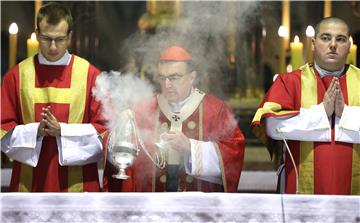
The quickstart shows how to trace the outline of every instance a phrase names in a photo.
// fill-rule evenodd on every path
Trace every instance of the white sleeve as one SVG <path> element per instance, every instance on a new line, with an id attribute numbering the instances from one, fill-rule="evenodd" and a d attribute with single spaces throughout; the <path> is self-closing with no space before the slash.
<path id="1" fill-rule="evenodd" d="M 347 106 L 345 105 L 341 118 L 336 117 L 335 122 L 335 140 L 337 141 L 360 144 L 360 107 L 354 106 Z"/>
<path id="2" fill-rule="evenodd" d="M 101 139 L 93 125 L 89 124 L 70 124 L 60 123 L 61 129 L 61 136 L 56 137 L 57 142 L 58 146 L 59 156 L 59 161 L 60 165 L 64 166 L 83 165 L 97 162 L 101 159 L 102 153 L 102 144 Z"/>
<path id="3" fill-rule="evenodd" d="M 214 144 L 211 142 L 207 142 L 190 139 L 191 149 L 191 156 L 184 159 L 185 163 L 185 169 L 187 174 L 195 177 L 199 179 L 218 184 L 222 184 L 221 177 L 221 173 L 220 169 L 219 160 Z"/>
<path id="4" fill-rule="evenodd" d="M 266 129 L 267 135 L 276 140 L 281 140 L 282 136 L 286 139 L 292 140 L 307 141 L 319 141 L 326 142 L 331 140 L 331 128 L 329 119 L 326 114 L 323 104 L 321 104 L 312 106 L 308 109 L 301 108 L 300 112 L 297 116 L 289 117 L 266 117 Z"/>
<path id="5" fill-rule="evenodd" d="M 37 134 L 39 123 L 31 123 L 29 124 L 16 126 L 13 130 L 7 133 L 1 140 L 1 151 L 5 153 L 8 157 L 19 162 L 35 167 L 37 166 L 40 154 L 42 143 L 43 137 L 37 137 Z"/>

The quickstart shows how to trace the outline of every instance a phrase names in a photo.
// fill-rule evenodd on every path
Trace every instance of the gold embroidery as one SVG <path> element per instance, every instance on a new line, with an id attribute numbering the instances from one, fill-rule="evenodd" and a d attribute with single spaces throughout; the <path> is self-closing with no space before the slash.
<path id="1" fill-rule="evenodd" d="M 166 176 L 164 175 L 163 174 L 160 178 L 160 182 L 163 183 L 167 182 L 166 181 Z"/>
<path id="2" fill-rule="evenodd" d="M 187 175 L 186 178 L 186 182 L 188 183 L 192 183 L 194 179 L 193 178 L 192 176 Z"/>
<path id="3" fill-rule="evenodd" d="M 187 125 L 188 128 L 190 129 L 194 129 L 196 127 L 196 123 L 193 121 L 189 121 Z"/>
<path id="4" fill-rule="evenodd" d="M 167 122 L 163 122 L 161 125 L 161 129 L 164 130 L 169 130 L 169 126 Z"/>

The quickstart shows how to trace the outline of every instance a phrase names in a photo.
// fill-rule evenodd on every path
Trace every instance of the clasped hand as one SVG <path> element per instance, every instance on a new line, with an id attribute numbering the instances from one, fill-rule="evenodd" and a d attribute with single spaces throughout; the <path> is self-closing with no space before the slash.
<path id="1" fill-rule="evenodd" d="M 42 108 L 41 117 L 42 118 L 39 125 L 38 130 L 38 136 L 52 136 L 57 137 L 55 136 L 60 136 L 61 132 L 61 128 L 59 123 L 55 117 L 52 113 L 50 109 L 50 106 L 45 107 L 47 108 Z"/>
<path id="2" fill-rule="evenodd" d="M 323 103 L 325 110 L 326 113 L 328 117 L 333 116 L 331 115 L 335 113 L 336 116 L 341 117 L 343 111 L 345 106 L 344 99 L 340 86 L 339 78 L 335 77 L 334 77 L 331 82 L 325 94 L 323 99 Z"/>
<path id="3" fill-rule="evenodd" d="M 166 132 L 162 134 L 161 135 L 161 139 L 163 140 L 170 145 L 172 149 L 176 150 L 181 153 L 186 154 L 190 153 L 190 139 L 181 132 L 177 131 L 169 131 L 171 132 Z"/>

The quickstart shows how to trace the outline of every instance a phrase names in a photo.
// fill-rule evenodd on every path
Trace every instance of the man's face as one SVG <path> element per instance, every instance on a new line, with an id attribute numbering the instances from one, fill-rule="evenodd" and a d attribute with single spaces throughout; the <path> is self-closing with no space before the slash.
<path id="1" fill-rule="evenodd" d="M 160 63 L 158 66 L 159 73 L 158 71 L 157 79 L 160 84 L 162 93 L 166 99 L 170 102 L 178 102 L 182 101 L 189 96 L 196 74 L 195 70 L 189 73 L 187 68 L 187 64 L 184 62 L 166 62 L 164 63 Z"/>
<path id="2" fill-rule="evenodd" d="M 346 25 L 341 23 L 333 22 L 327 22 L 320 25 L 318 35 L 313 39 L 314 59 L 315 61 L 320 67 L 329 71 L 333 71 L 341 69 L 345 65 L 347 56 L 349 52 L 350 46 L 350 42 L 348 36 L 348 30 Z"/>
<path id="3" fill-rule="evenodd" d="M 68 25 L 66 21 L 62 20 L 56 25 L 51 25 L 46 22 L 46 17 L 39 23 L 39 29 L 37 32 L 37 37 L 39 41 L 39 47 L 41 52 L 47 60 L 53 62 L 59 60 L 65 53 L 71 41 L 71 33 L 72 32 L 68 33 Z"/>

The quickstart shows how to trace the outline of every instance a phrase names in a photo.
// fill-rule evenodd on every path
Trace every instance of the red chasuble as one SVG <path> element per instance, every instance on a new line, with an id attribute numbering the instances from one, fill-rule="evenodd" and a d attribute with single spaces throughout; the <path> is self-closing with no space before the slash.
<path id="1" fill-rule="evenodd" d="M 5 76 L 2 83 L 1 132 L 1 138 L 18 125 L 39 122 L 41 118 L 40 114 L 43 107 L 50 105 L 53 113 L 59 122 L 68 123 L 91 123 L 96 129 L 101 134 L 105 129 L 103 120 L 100 114 L 100 103 L 96 101 L 92 95 L 91 90 L 95 83 L 95 79 L 99 73 L 97 69 L 82 58 L 73 55 L 68 66 L 39 65 L 37 56 L 26 59 L 9 71 Z M 31 192 L 66 192 L 99 191 L 99 186 L 97 164 L 95 163 L 82 166 L 59 166 L 57 145 L 55 137 L 48 136 L 43 139 L 38 165 L 34 168 L 16 161 L 13 162 L 13 167 L 10 187 L 10 191 Z"/>
<path id="2" fill-rule="evenodd" d="M 179 191 L 230 192 L 236 192 L 243 164 L 244 154 L 244 137 L 237 125 L 230 111 L 222 101 L 212 96 L 206 95 L 196 109 L 182 124 L 182 131 L 188 138 L 204 141 L 210 141 L 215 143 L 215 147 L 219 158 L 219 164 L 221 172 L 222 185 L 216 184 L 201 180 L 199 180 L 192 176 L 186 175 L 184 167 L 180 168 L 179 181 Z M 118 180 L 112 177 L 116 171 L 109 162 L 106 163 L 104 175 L 104 191 L 151 192 L 165 192 L 166 176 L 165 171 L 155 166 L 141 148 L 139 154 L 136 158 L 134 165 L 127 169 L 127 174 L 132 177 L 127 180 Z M 142 104 L 133 109 L 138 129 L 141 129 L 141 135 L 149 152 L 154 156 L 154 143 L 159 137 L 157 133 L 158 129 L 168 129 L 171 123 L 159 109 L 157 98 L 154 98 Z M 207 151 L 199 151 L 198 157 L 201 157 L 201 153 L 205 153 Z"/>
<path id="3" fill-rule="evenodd" d="M 339 195 L 360 194 L 360 145 L 334 141 L 334 125 L 332 125 L 331 142 L 302 142 L 289 140 L 288 143 L 299 173 L 299 190 L 301 194 L 330 194 Z M 255 115 L 252 123 L 254 132 L 265 144 L 269 145 L 270 139 L 265 136 L 265 125 L 264 118 L 271 116 L 290 116 L 297 115 L 301 108 L 309 108 L 313 105 L 320 104 L 333 77 L 328 77 L 320 78 L 316 70 L 310 65 L 306 64 L 294 72 L 281 75 L 278 77 L 262 102 Z M 341 88 L 346 104 L 350 106 L 360 106 L 360 95 L 359 91 L 360 77 L 360 70 L 351 65 L 346 67 L 345 73 L 340 79 Z M 286 169 L 286 193 L 295 193 L 296 189 L 296 183 L 295 172 L 288 153 L 286 153 L 285 163 Z"/>

